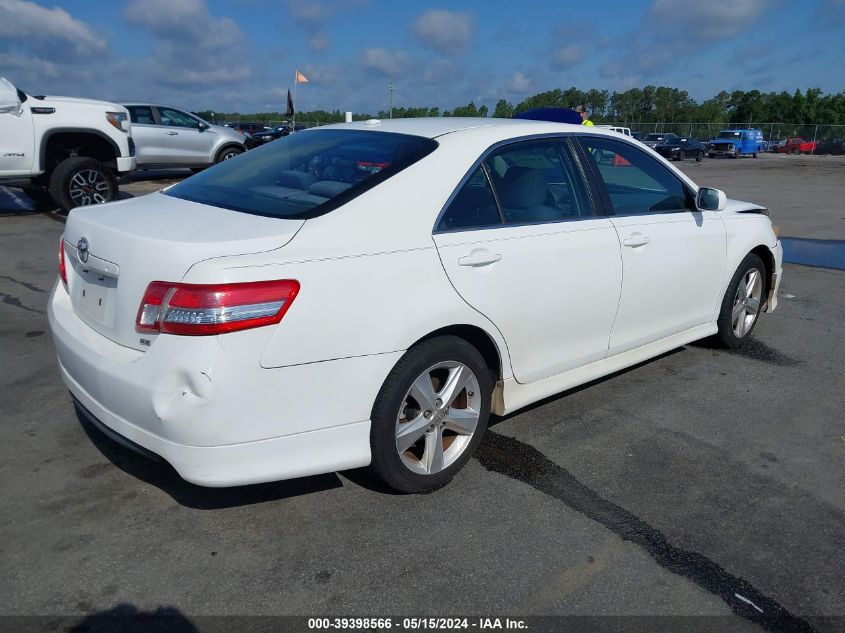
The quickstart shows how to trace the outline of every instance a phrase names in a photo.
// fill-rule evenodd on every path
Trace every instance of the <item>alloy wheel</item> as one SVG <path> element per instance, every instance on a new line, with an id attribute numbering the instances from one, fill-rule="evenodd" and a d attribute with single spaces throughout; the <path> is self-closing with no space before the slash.
<path id="1" fill-rule="evenodd" d="M 745 336 L 752 328 L 759 313 L 762 299 L 763 281 L 760 271 L 756 268 L 751 268 L 744 275 L 737 288 L 731 315 L 731 324 L 734 335 L 738 338 Z"/>
<path id="2" fill-rule="evenodd" d="M 395 428 L 396 449 L 404 465 L 413 472 L 425 475 L 435 474 L 447 468 L 457 460 L 469 445 L 478 425 L 482 403 L 481 392 L 478 379 L 469 367 L 457 361 L 445 361 L 432 366 L 416 378 L 404 398 L 397 416 Z"/>
<path id="3" fill-rule="evenodd" d="M 108 201 L 110 185 L 106 175 L 97 170 L 87 169 L 89 170 L 81 170 L 73 175 L 70 181 L 69 188 L 69 195 L 75 206 L 82 206 L 94 204 L 101 204 Z"/>

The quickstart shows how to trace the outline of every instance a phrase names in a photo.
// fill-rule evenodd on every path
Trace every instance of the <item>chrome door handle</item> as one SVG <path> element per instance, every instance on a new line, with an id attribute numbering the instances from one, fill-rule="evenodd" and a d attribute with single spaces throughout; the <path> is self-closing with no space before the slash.
<path id="1" fill-rule="evenodd" d="M 474 251 L 469 255 L 458 258 L 458 266 L 464 266 L 479 267 L 495 263 L 502 259 L 502 255 L 500 254 L 491 253 L 485 250 L 481 250 L 477 251 Z"/>
<path id="2" fill-rule="evenodd" d="M 636 247 L 643 246 L 649 243 L 650 239 L 646 236 L 639 233 L 634 233 L 633 235 L 623 240 L 623 245 L 630 247 Z"/>
<path id="3" fill-rule="evenodd" d="M 176 131 L 171 131 L 169 130 L 165 132 L 168 135 L 178 135 L 178 132 Z"/>

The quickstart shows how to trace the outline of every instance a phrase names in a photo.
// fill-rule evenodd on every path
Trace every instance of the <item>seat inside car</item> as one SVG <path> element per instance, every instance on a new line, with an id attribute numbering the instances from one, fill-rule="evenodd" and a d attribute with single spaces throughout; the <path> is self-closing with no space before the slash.
<path id="1" fill-rule="evenodd" d="M 500 190 L 500 198 L 506 222 L 511 223 L 524 223 L 552 221 L 561 219 L 562 215 L 558 208 L 546 204 L 552 197 L 549 188 L 548 182 L 542 170 L 519 166 L 513 166 L 505 173 Z"/>

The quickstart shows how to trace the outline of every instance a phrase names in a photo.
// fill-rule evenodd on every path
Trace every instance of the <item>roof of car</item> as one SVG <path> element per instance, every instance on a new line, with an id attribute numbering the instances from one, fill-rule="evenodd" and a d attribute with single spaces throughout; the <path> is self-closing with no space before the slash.
<path id="1" fill-rule="evenodd" d="M 399 133 L 434 138 L 466 130 L 488 128 L 492 134 L 506 136 L 510 134 L 536 134 L 560 132 L 587 131 L 583 126 L 563 123 L 518 119 L 439 117 L 426 118 L 376 119 L 323 126 L 335 129 L 351 129 Z M 590 127 L 589 132 L 603 134 L 619 134 L 607 129 L 598 129 Z"/>

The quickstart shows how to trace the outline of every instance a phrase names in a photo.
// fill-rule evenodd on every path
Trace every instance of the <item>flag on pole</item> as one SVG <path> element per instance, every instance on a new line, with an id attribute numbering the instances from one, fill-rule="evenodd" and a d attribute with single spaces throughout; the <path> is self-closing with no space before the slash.
<path id="1" fill-rule="evenodd" d="M 295 79 L 296 83 L 308 83 L 309 81 L 300 71 L 296 70 L 296 72 Z"/>
<path id="2" fill-rule="evenodd" d="M 285 112 L 285 118 L 289 119 L 293 118 L 294 114 L 294 104 L 290 89 L 288 89 L 287 94 L 287 108 Z"/>

